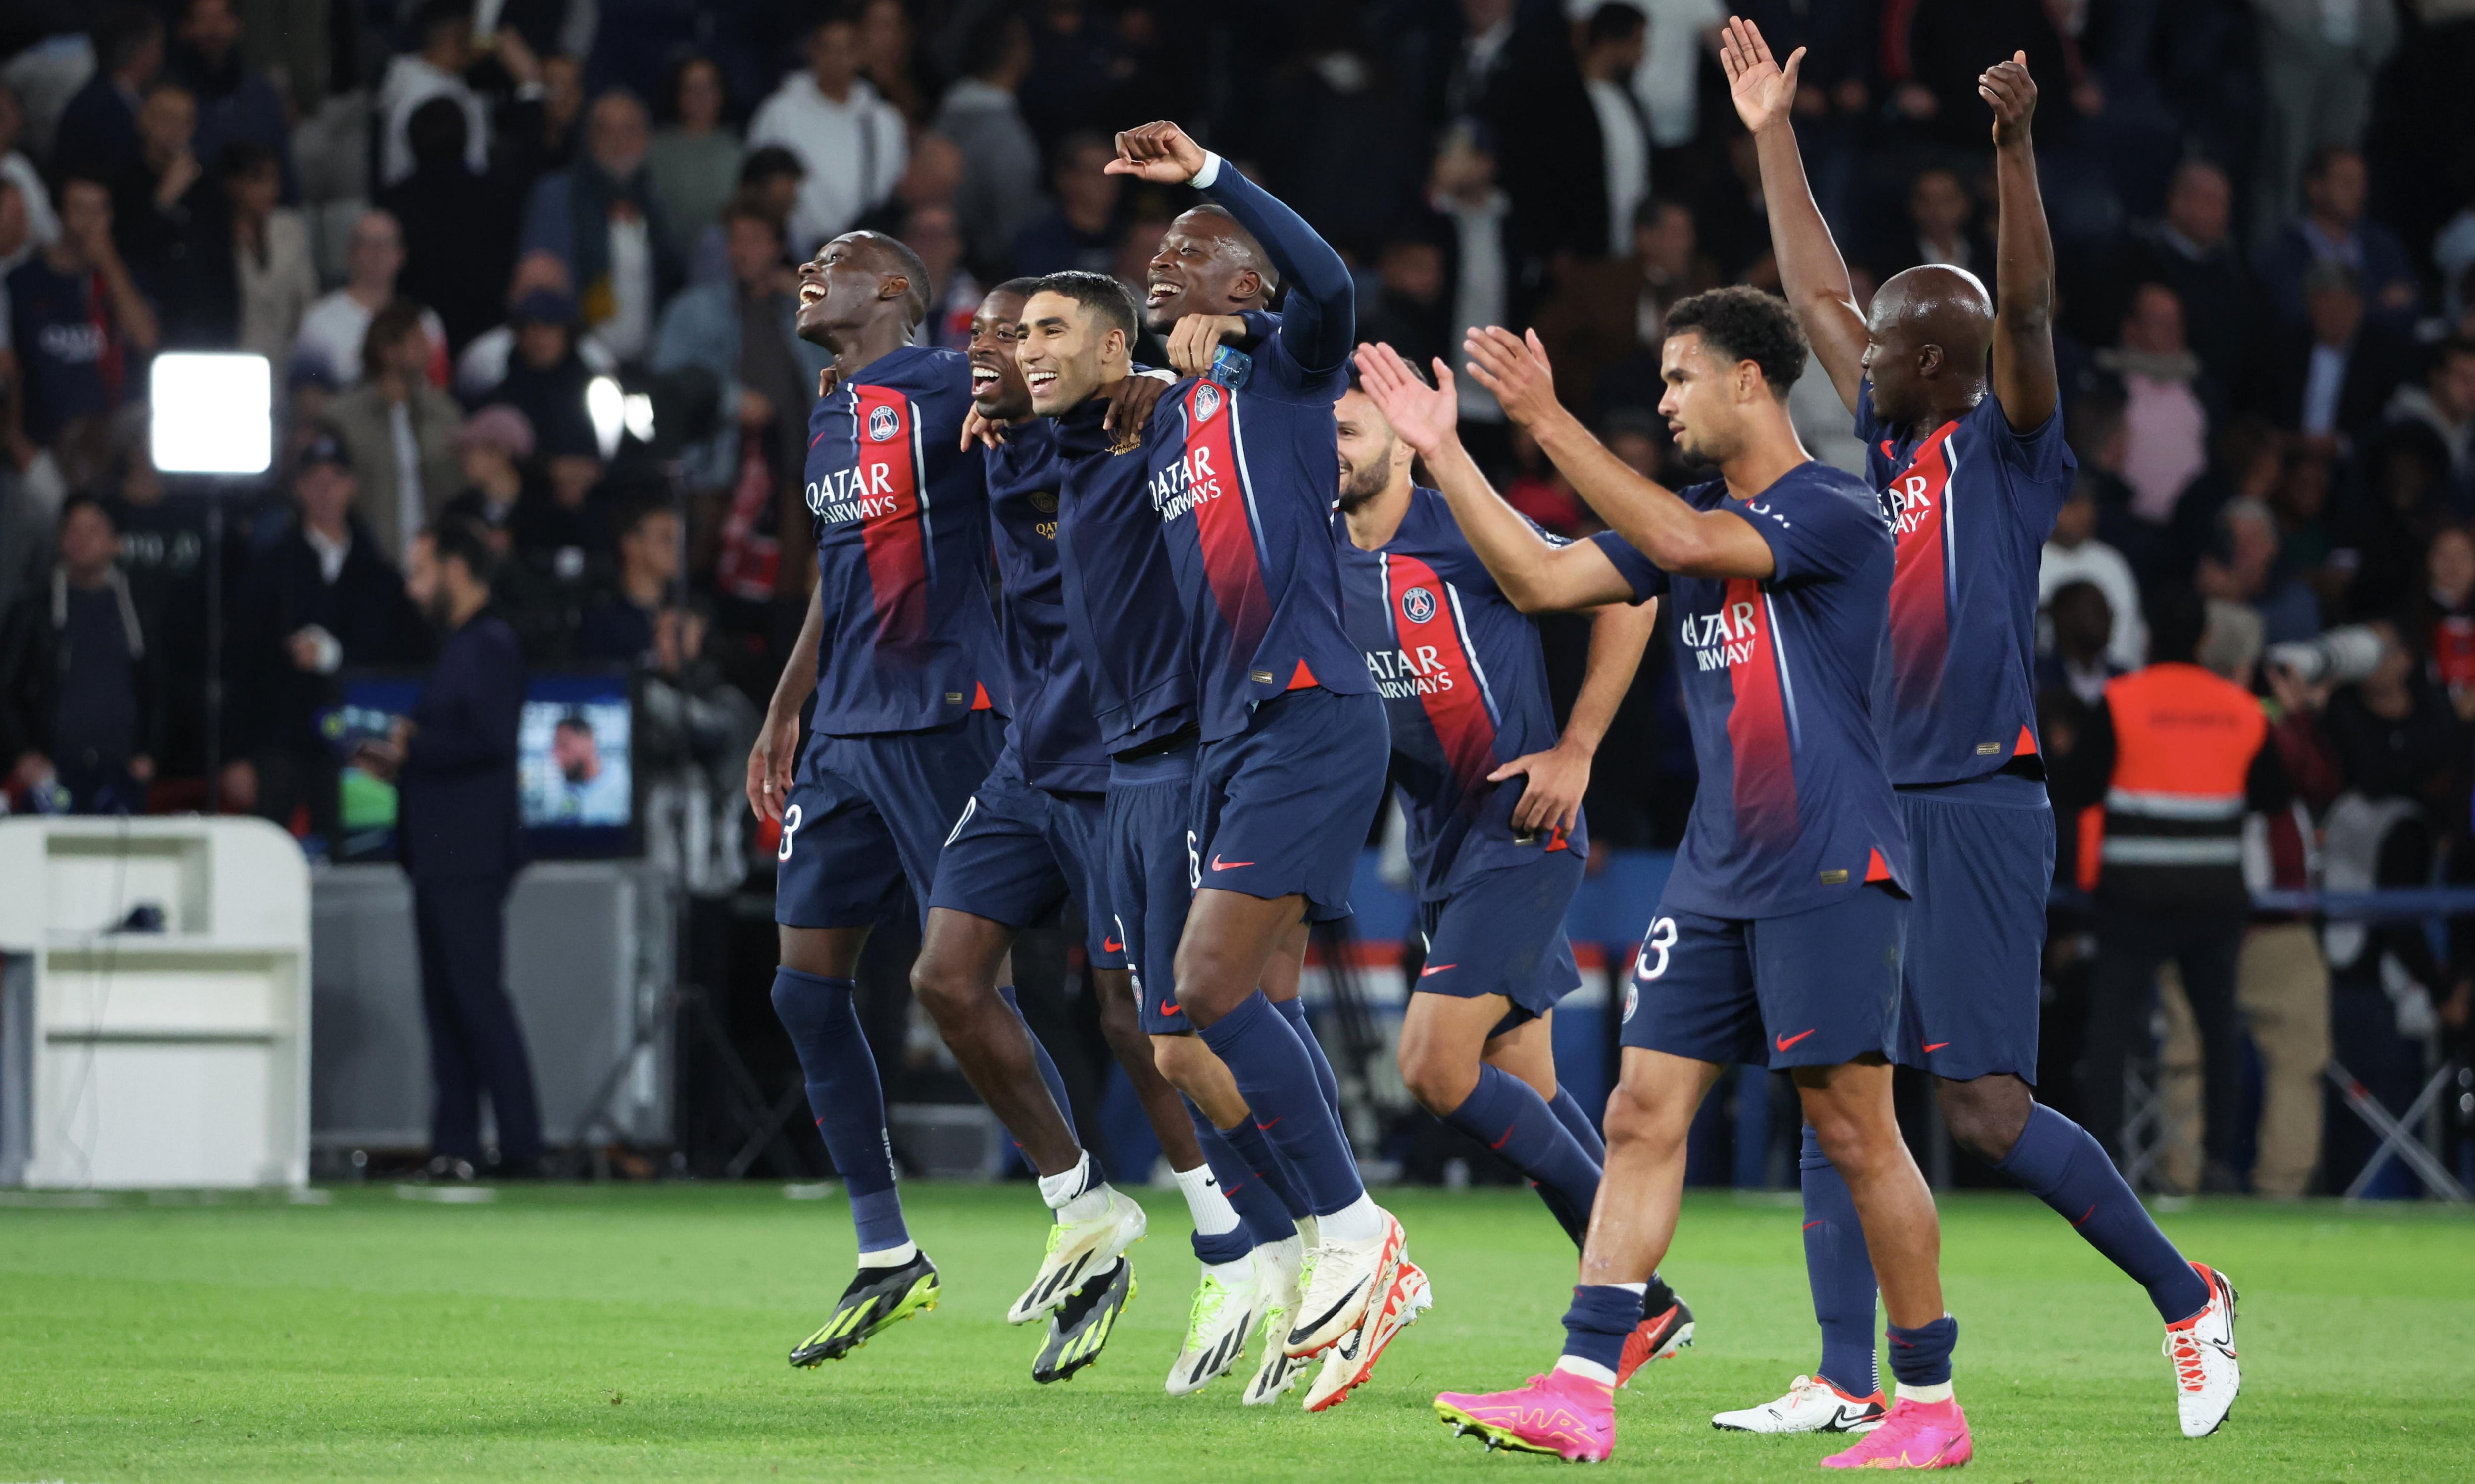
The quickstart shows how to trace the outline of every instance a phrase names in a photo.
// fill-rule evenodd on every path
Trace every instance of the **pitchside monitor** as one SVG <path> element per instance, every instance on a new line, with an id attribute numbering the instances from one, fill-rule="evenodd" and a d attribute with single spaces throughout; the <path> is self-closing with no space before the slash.
<path id="1" fill-rule="evenodd" d="M 526 849 L 530 859 L 599 859 L 634 855 L 639 849 L 639 807 L 634 752 L 634 696 L 626 675 L 601 672 L 554 672 L 530 675 L 518 730 L 518 791 Z M 384 738 L 396 718 L 407 714 L 421 693 L 423 679 L 400 674 L 361 673 L 345 677 L 338 704 L 321 716 L 321 728 L 339 757 L 339 828 L 333 858 L 345 862 L 390 861 L 397 856 L 399 789 L 355 761 L 362 742 Z"/>

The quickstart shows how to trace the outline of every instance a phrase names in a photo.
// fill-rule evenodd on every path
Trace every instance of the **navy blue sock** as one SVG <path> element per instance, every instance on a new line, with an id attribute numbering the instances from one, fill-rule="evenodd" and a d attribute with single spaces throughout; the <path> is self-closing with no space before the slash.
<path id="1" fill-rule="evenodd" d="M 1285 1240 L 1297 1232 L 1289 1213 L 1270 1182 L 1259 1176 L 1243 1157 L 1189 1099 L 1185 1102 L 1200 1147 L 1224 1197 L 1236 1210 L 1242 1224 L 1236 1231 L 1208 1238 L 1198 1232 L 1193 1239 L 1197 1256 L 1208 1264 L 1234 1261 L 1254 1247 Z M 1212 1253 L 1205 1250 L 1207 1242 L 1213 1244 Z"/>
<path id="2" fill-rule="evenodd" d="M 1229 1069 L 1257 1124 L 1287 1158 L 1311 1212 L 1320 1217 L 1352 1205 L 1364 1192 L 1353 1156 L 1330 1105 L 1324 1101 L 1311 1057 L 1286 1020 L 1258 990 L 1199 1034 Z"/>
<path id="3" fill-rule="evenodd" d="M 1321 1093 L 1336 1119 L 1341 1115 L 1336 1077 L 1310 1023 L 1302 998 L 1293 998 L 1272 1004 L 1287 1019 L 1312 1060 Z"/>
<path id="4" fill-rule="evenodd" d="M 772 1003 L 796 1050 L 815 1124 L 845 1186 L 862 1253 L 898 1248 L 910 1240 L 896 1190 L 877 1068 L 853 1009 L 854 980 L 812 975 L 785 966 L 777 968 L 772 991 Z"/>
<path id="5" fill-rule="evenodd" d="M 1951 1354 L 1958 1331 L 1955 1319 L 1947 1315 L 1929 1325 L 1907 1330 L 1894 1325 L 1887 1327 L 1892 1369 L 1898 1381 L 1904 1386 L 1927 1386 L 1951 1381 Z"/>
<path id="6" fill-rule="evenodd" d="M 1038 1035 L 1021 1016 L 1014 985 L 1000 985 L 995 992 L 1023 1023 L 1031 1045 L 1036 1066 L 1070 1133 L 1080 1142 L 1069 1097 L 1059 1070 Z"/>
<path id="7" fill-rule="evenodd" d="M 1213 1135 L 1224 1141 L 1281 1206 L 1292 1223 L 1311 1214 L 1296 1180 L 1287 1163 L 1263 1131 L 1250 1118 L 1228 1130 L 1218 1130 L 1197 1113 L 1197 1129 L 1212 1128 Z"/>
<path id="8" fill-rule="evenodd" d="M 1815 1130 L 1804 1126 L 1800 1162 L 1804 1220 L 1803 1234 L 1809 1283 L 1823 1343 L 1822 1359 L 1816 1374 L 1849 1395 L 1863 1398 L 1879 1391 L 1875 1345 L 1875 1279 L 1854 1202 L 1843 1177 L 1822 1152 Z"/>
<path id="9" fill-rule="evenodd" d="M 1600 1164 L 1591 1160 L 1541 1096 L 1524 1081 L 1495 1066 L 1482 1063 L 1474 1089 L 1444 1121 L 1486 1146 L 1497 1156 L 1536 1182 L 1539 1195 L 1578 1247 L 1582 1242 L 1600 1181 Z"/>
<path id="10" fill-rule="evenodd" d="M 2082 1237 L 2146 1290 L 2162 1318 L 2172 1324 L 2198 1312 L 2210 1301 L 2207 1284 L 2163 1233 L 2093 1136 L 2071 1120 L 2042 1104 L 2036 1105 L 2011 1151 L 1997 1166 L 2070 1221 Z"/>
<path id="11" fill-rule="evenodd" d="M 1549 1101 L 1550 1107 L 1594 1162 L 1604 1166 L 1605 1158 L 1605 1147 L 1600 1131 L 1588 1114 L 1567 1089 L 1559 1083 L 1555 1097 Z"/>
<path id="12" fill-rule="evenodd" d="M 1643 1318 L 1643 1299 L 1623 1286 L 1576 1284 L 1572 1303 L 1563 1319 L 1568 1337 L 1562 1354 L 1595 1362 L 1613 1373 L 1619 1365 L 1626 1341 Z"/>

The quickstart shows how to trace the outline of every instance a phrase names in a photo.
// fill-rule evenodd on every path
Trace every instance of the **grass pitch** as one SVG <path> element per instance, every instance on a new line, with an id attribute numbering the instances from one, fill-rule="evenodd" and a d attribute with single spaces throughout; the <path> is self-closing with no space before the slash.
<path id="1" fill-rule="evenodd" d="M 824 1317 L 849 1274 L 850 1233 L 842 1201 L 792 1202 L 772 1185 L 506 1188 L 491 1205 L 412 1203 L 386 1186 L 339 1189 L 322 1205 L 125 1199 L 91 1209 L 0 1205 L 0 1480 L 429 1478 L 1358 1480 L 1528 1477 L 1565 1466 L 1451 1440 L 1427 1404 L 1435 1390 L 1513 1385 L 1556 1354 L 1573 1254 L 1534 1198 L 1510 1190 L 1392 1193 L 1438 1306 L 1396 1343 L 1375 1378 L 1332 1414 L 1239 1407 L 1236 1380 L 1175 1401 L 1161 1391 L 1195 1278 L 1177 1198 L 1145 1191 L 1157 1233 L 1135 1252 L 1140 1290 L 1100 1364 L 1045 1389 L 1027 1379 L 1039 1335 L 1001 1317 L 1037 1260 L 1045 1215 L 1029 1187 L 906 1187 L 915 1233 L 945 1271 L 942 1305 L 815 1373 L 791 1370 L 785 1353 Z M 1945 1280 L 1962 1327 L 1956 1376 L 1977 1438 L 1973 1476 L 2000 1480 L 2466 1478 L 2475 1437 L 2464 1379 L 2475 1368 L 2475 1223 L 2452 1212 L 2204 1203 L 2165 1219 L 2185 1251 L 2224 1267 L 2242 1287 L 2246 1391 L 2223 1432 L 2199 1444 L 2180 1439 L 2154 1311 L 2055 1217 L 2026 1198 L 1958 1197 L 1944 1204 Z M 1793 1197 L 1691 1199 L 1667 1272 L 1701 1316 L 1699 1348 L 1652 1369 L 1620 1400 L 1615 1470 L 1701 1481 L 1810 1478 L 1831 1441 L 1714 1433 L 1708 1413 L 1775 1397 L 1816 1354 Z"/>

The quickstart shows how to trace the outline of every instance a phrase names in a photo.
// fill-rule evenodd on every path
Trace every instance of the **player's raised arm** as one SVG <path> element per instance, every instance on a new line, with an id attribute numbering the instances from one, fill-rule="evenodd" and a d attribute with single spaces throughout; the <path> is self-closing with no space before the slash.
<path id="1" fill-rule="evenodd" d="M 1567 611 L 1637 600 L 1632 584 L 1594 543 L 1556 546 L 1501 499 L 1458 438 L 1455 383 L 1449 368 L 1435 361 L 1436 385 L 1429 386 L 1389 345 L 1361 345 L 1356 354 L 1362 386 L 1402 438 L 1424 461 L 1464 535 L 1514 607 L 1525 613 Z"/>
<path id="2" fill-rule="evenodd" d="M 1762 190 L 1784 295 L 1801 319 L 1815 355 L 1852 413 L 1862 379 L 1867 332 L 1846 264 L 1813 198 L 1791 121 L 1804 48 L 1792 54 L 1783 67 L 1776 61 L 1755 24 L 1732 16 L 1722 31 L 1720 58 L 1737 111 L 1756 140 Z"/>
<path id="3" fill-rule="evenodd" d="M 1764 578 L 1773 574 L 1777 564 L 1769 544 L 1741 517 L 1726 511 L 1698 511 L 1665 487 L 1629 468 L 1556 400 L 1547 353 L 1533 330 L 1521 339 L 1498 326 L 1473 329 L 1463 343 L 1474 377 L 1499 399 L 1510 419 L 1530 429 L 1541 448 L 1601 519 L 1662 571 L 1689 576 Z"/>
<path id="4" fill-rule="evenodd" d="M 2021 51 L 2010 61 L 1997 63 L 1980 76 L 1978 89 L 1993 109 L 1998 207 L 1992 364 L 1994 391 L 2011 428 L 2023 433 L 2041 426 L 2056 412 L 2059 385 L 2050 331 L 2055 277 L 2054 253 L 2036 169 L 2030 125 L 2039 95 Z"/>
<path id="5" fill-rule="evenodd" d="M 1302 370 L 1315 374 L 1338 369 L 1348 358 L 1355 339 L 1354 280 L 1340 255 L 1290 208 L 1193 141 L 1173 122 L 1157 122 L 1117 134 L 1118 158 L 1105 166 L 1108 173 L 1131 175 L 1159 183 L 1193 183 L 1258 240 L 1290 292 L 1282 308 L 1281 336 L 1287 353 Z"/>

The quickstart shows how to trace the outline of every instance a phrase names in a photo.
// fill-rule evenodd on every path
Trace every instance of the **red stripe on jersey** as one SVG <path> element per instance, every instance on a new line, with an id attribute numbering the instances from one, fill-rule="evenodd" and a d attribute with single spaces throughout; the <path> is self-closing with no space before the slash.
<path id="1" fill-rule="evenodd" d="M 2014 750 L 2014 756 L 2037 756 L 2040 751 L 2037 741 L 2029 725 L 2023 724 Z"/>
<path id="2" fill-rule="evenodd" d="M 1431 566 L 1413 557 L 1396 553 L 1386 556 L 1388 596 L 1397 643 L 1424 713 L 1437 736 L 1459 795 L 1466 802 L 1495 766 L 1496 727 L 1478 684 L 1475 667 L 1461 641 L 1445 584 Z"/>
<path id="3" fill-rule="evenodd" d="M 975 711 L 993 710 L 993 702 L 987 692 L 984 684 L 975 682 L 973 702 L 970 709 Z"/>
<path id="4" fill-rule="evenodd" d="M 1875 848 L 1870 851 L 1868 867 L 1863 880 L 1868 884 L 1891 881 L 1893 877 L 1886 861 L 1878 849 Z"/>
<path id="5" fill-rule="evenodd" d="M 880 648 L 909 649 L 926 645 L 930 632 L 926 541 L 919 501 L 920 476 L 914 458 L 913 411 L 906 396 L 896 389 L 861 384 L 854 386 L 854 439 L 860 490 L 867 506 L 861 527 Z"/>
<path id="6" fill-rule="evenodd" d="M 1798 837 L 1798 803 L 1793 753 L 1777 652 L 1764 592 L 1758 579 L 1728 578 L 1723 619 L 1727 630 L 1725 646 L 1733 695 L 1727 727 L 1733 758 L 1732 798 L 1737 834 L 1748 841 L 1773 846 L 1787 846 Z"/>
<path id="7" fill-rule="evenodd" d="M 1232 641 L 1231 669 L 1248 664 L 1269 622 L 1270 607 L 1238 470 L 1231 393 L 1214 383 L 1200 380 L 1187 392 L 1186 493 L 1191 500 L 1206 574 Z"/>
<path id="8" fill-rule="evenodd" d="M 1936 703 L 1949 649 L 1951 567 L 1948 439 L 1959 425 L 1954 421 L 1937 429 L 1920 446 L 1906 472 L 1895 476 L 1883 494 L 1894 523 L 1898 549 L 1889 603 L 1896 702 L 1902 710 L 1919 710 Z"/>
<path id="9" fill-rule="evenodd" d="M 1286 689 L 1289 691 L 1318 687 L 1320 683 L 1313 674 L 1306 661 L 1302 656 Z"/>

